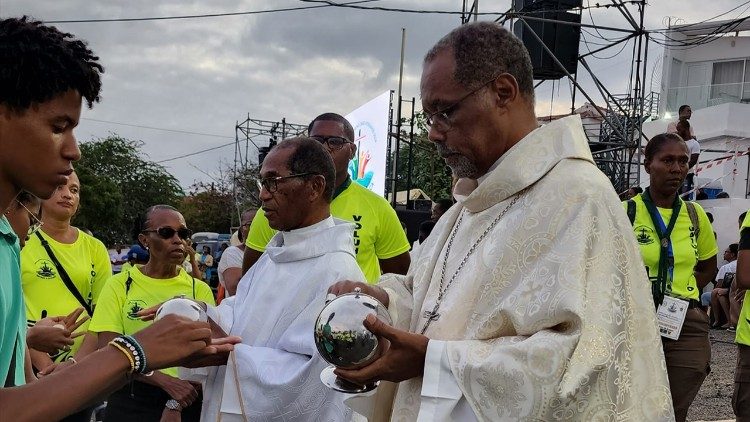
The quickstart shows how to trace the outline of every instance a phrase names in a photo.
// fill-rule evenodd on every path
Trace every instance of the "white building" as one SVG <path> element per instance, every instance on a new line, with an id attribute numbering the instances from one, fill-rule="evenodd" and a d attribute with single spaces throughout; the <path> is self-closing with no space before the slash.
<path id="1" fill-rule="evenodd" d="M 677 120 L 678 108 L 684 104 L 690 105 L 693 112 L 690 123 L 701 146 L 696 182 L 697 186 L 705 186 L 711 195 L 721 191 L 727 192 L 732 199 L 709 200 L 701 204 L 716 217 L 714 227 L 718 235 L 720 249 L 737 240 L 737 216 L 750 207 L 750 164 L 747 153 L 750 149 L 750 32 L 750 19 L 675 26 L 667 35 L 669 42 L 686 45 L 664 49 L 659 112 L 661 119 L 643 123 L 644 134 L 649 137 L 665 132 L 669 123 Z M 649 186 L 649 176 L 642 170 L 641 175 L 641 187 Z"/>
<path id="2" fill-rule="evenodd" d="M 572 115 L 576 114 L 580 116 L 584 130 L 590 142 L 595 142 L 599 140 L 601 124 L 604 119 L 600 116 L 607 113 L 607 109 L 585 102 L 584 105 L 576 109 L 572 113 L 556 115 L 538 116 L 537 121 L 541 126 L 555 120 Z"/>

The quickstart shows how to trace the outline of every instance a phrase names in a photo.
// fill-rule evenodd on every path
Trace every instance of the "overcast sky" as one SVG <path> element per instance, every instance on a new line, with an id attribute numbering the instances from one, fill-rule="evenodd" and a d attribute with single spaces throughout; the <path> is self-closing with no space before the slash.
<path id="1" fill-rule="evenodd" d="M 144 151 L 154 162 L 233 142 L 236 122 L 248 117 L 275 121 L 285 117 L 288 122 L 305 124 L 320 112 L 334 111 L 344 115 L 388 89 L 397 90 L 402 26 L 406 31 L 406 54 L 403 91 L 405 97 L 417 97 L 422 57 L 432 44 L 461 22 L 458 15 L 412 14 L 327 7 L 318 9 L 226 17 L 158 21 L 55 24 L 87 41 L 105 67 L 102 102 L 83 112 L 77 135 L 79 142 L 115 134 L 145 142 Z M 149 17 L 254 11 L 312 5 L 297 0 L 213 0 L 209 1 L 161 0 L 95 1 L 81 0 L 0 0 L 0 18 L 27 14 L 44 21 Z M 646 28 L 664 28 L 667 14 L 690 23 L 710 18 L 740 4 L 742 0 L 652 0 L 646 10 Z M 219 161 L 233 162 L 235 148 L 228 146 L 210 152 L 163 163 L 186 189 L 196 180 L 207 180 L 218 172 Z M 633 56 L 631 44 L 618 56 L 618 48 L 600 53 L 609 59 L 592 59 L 591 66 L 612 93 L 625 93 Z M 537 89 L 537 114 L 564 113 L 570 109 L 570 90 L 567 80 L 558 83 L 546 82 Z M 461 11 L 462 0 L 382 0 L 362 4 L 368 6 Z M 626 20 L 615 9 L 594 9 L 590 13 L 597 24 L 626 28 Z M 649 49 L 648 83 L 659 89 L 661 47 L 653 43 Z M 508 10 L 511 0 L 491 1 L 480 1 L 480 12 L 502 12 Z M 578 79 L 592 95 L 595 91 L 589 78 L 581 75 Z M 592 19 L 585 10 L 582 21 L 589 24 Z M 127 125 L 168 129 L 173 131 L 140 128 Z M 586 100 L 578 93 L 577 106 Z M 479 16 L 481 20 L 495 19 L 491 16 Z M 585 34 L 591 42 L 602 42 Z"/>

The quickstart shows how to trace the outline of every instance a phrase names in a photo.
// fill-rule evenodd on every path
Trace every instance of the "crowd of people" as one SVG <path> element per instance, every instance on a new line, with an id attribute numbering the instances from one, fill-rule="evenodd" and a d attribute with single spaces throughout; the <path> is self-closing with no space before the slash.
<path id="1" fill-rule="evenodd" d="M 72 164 L 81 157 L 73 132 L 83 107 L 98 102 L 103 69 L 94 53 L 76 37 L 25 17 L 0 20 L 0 55 L 11 58 L 0 73 L 0 375 L 0 413 L 10 421 L 90 420 L 93 409 L 106 400 L 104 420 L 180 421 L 353 420 L 683 420 L 710 368 L 709 326 L 736 328 L 738 352 L 733 408 L 739 420 L 750 420 L 750 311 L 741 301 L 750 284 L 750 218 L 741 217 L 737 241 L 723 254 L 727 263 L 718 269 L 716 239 L 708 215 L 699 204 L 680 198 L 698 157 L 691 143 L 690 110 L 682 110 L 674 131 L 651 137 L 643 152 L 650 185 L 622 201 L 594 162 L 578 115 L 539 126 L 534 111 L 534 89 L 530 58 L 523 44 L 500 25 L 484 22 L 462 25 L 441 39 L 425 54 L 420 89 L 429 137 L 456 177 L 453 199 L 437 201 L 412 246 L 388 201 L 350 180 L 347 166 L 357 152 L 352 125 L 338 113 L 322 113 L 310 121 L 307 136 L 282 140 L 265 156 L 258 181 L 262 209 L 242 213 L 238 246 L 224 247 L 218 257 L 206 246 L 197 253 L 183 215 L 172 206 L 153 204 L 134 224 L 134 247 L 110 255 L 99 240 L 70 224 L 80 204 L 81 186 Z M 327 388 L 318 377 L 327 364 L 318 353 L 313 335 L 315 320 L 326 301 L 355 290 L 373 296 L 389 309 L 392 325 L 370 315 L 362 322 L 383 344 L 372 363 L 358 368 L 336 368 L 336 376 L 358 386 L 381 382 L 373 394 L 349 395 Z M 159 305 L 176 296 L 188 298 L 207 312 L 208 323 L 170 315 L 153 322 Z M 217 299 L 206 282 L 216 270 L 221 289 Z M 716 284 L 702 302 L 701 293 L 709 283 Z"/>

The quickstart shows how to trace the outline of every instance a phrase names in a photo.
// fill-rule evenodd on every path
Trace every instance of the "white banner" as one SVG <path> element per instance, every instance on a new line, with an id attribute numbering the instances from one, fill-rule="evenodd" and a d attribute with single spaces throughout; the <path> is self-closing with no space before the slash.
<path id="1" fill-rule="evenodd" d="M 349 172 L 352 180 L 384 197 L 386 174 L 386 161 L 389 127 L 390 91 L 387 91 L 345 116 L 353 126 L 355 137 L 354 142 L 357 147 L 357 153 L 354 158 L 349 164 Z"/>

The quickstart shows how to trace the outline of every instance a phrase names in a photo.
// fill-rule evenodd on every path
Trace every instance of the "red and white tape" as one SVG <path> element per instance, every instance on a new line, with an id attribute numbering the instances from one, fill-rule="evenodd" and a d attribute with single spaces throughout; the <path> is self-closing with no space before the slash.
<path id="1" fill-rule="evenodd" d="M 747 150 L 743 152 L 738 152 L 730 156 L 710 161 L 706 163 L 702 166 L 697 166 L 695 172 L 698 173 L 737 158 L 738 157 L 749 154 Z"/>

